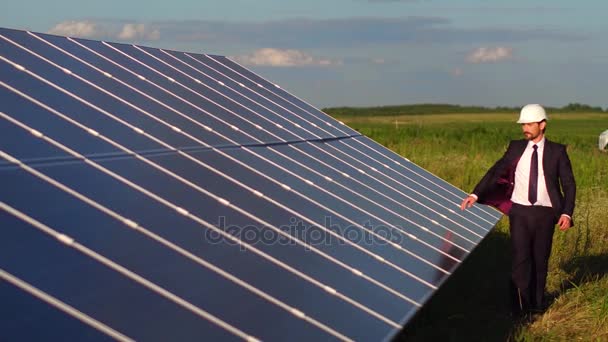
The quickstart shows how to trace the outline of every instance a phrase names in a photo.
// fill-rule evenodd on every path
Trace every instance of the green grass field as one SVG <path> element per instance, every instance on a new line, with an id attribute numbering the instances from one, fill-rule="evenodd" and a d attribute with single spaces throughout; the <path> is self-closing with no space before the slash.
<path id="1" fill-rule="evenodd" d="M 566 232 L 555 231 L 547 288 L 554 300 L 546 313 L 532 322 L 515 321 L 509 316 L 508 301 L 508 283 L 510 266 L 508 224 L 504 217 L 441 289 L 418 314 L 396 340 L 411 341 L 461 341 L 465 340 L 498 341 L 510 340 L 519 341 L 608 341 L 608 153 L 598 151 L 598 135 L 608 128 L 608 113 L 549 113 L 550 119 L 546 134 L 549 140 L 567 144 L 577 183 L 577 199 L 574 217 L 576 225 Z M 332 113 L 341 121 L 467 192 L 471 190 L 486 171 L 505 151 L 509 140 L 522 138 L 520 127 L 515 123 L 518 113 L 465 113 L 429 115 L 365 115 L 365 111 L 359 110 L 356 115 L 349 115 L 343 111 Z"/>

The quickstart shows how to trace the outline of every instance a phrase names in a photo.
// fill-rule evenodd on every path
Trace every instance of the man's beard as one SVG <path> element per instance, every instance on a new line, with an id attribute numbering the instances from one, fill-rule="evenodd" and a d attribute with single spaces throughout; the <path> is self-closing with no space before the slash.
<path id="1" fill-rule="evenodd" d="M 536 135 L 531 134 L 533 133 L 525 132 L 524 135 L 525 139 L 528 140 L 533 140 L 537 138 L 540 134 L 540 133 Z"/>

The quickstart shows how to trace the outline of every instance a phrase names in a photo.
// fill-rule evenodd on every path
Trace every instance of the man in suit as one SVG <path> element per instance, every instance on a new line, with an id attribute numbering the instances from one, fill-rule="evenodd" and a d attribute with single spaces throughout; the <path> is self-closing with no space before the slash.
<path id="1" fill-rule="evenodd" d="M 525 139 L 511 141 L 505 154 L 488 171 L 475 188 L 473 192 L 462 201 L 461 210 L 469 208 L 476 202 L 493 206 L 509 216 L 511 241 L 512 261 L 511 275 L 513 308 L 518 313 L 541 312 L 545 309 L 544 294 L 553 233 L 556 223 L 563 232 L 573 225 L 572 217 L 575 204 L 576 187 L 570 161 L 564 145 L 548 141 L 544 135 L 547 124 L 547 116 L 543 107 L 537 104 L 529 104 L 522 108 L 519 119 Z"/>

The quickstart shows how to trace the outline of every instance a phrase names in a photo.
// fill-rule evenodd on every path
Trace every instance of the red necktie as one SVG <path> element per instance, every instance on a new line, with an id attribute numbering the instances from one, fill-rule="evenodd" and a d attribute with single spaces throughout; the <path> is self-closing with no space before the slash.
<path id="1" fill-rule="evenodd" d="M 529 202 L 533 205 L 537 200 L 537 192 L 538 170 L 538 155 L 537 151 L 538 145 L 533 145 L 534 150 L 531 157 L 529 182 L 528 197 Z"/>

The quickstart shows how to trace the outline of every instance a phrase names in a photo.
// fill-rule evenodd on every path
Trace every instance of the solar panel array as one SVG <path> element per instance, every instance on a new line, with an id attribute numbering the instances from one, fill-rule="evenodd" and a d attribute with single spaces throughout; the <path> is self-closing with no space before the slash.
<path id="1" fill-rule="evenodd" d="M 225 57 L 79 39 L 0 28 L 0 268 L 0 339 L 35 340 L 236 340 L 381 340 L 393 337 L 493 227 L 501 214 L 481 205 L 462 213 L 458 208 L 463 192 Z"/>

